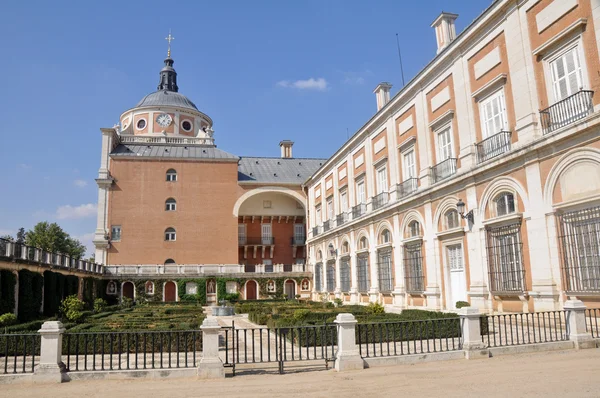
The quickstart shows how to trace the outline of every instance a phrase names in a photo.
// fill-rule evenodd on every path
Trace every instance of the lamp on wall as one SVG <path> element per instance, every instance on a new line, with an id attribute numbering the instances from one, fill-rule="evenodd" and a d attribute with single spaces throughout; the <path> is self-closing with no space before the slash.
<path id="1" fill-rule="evenodd" d="M 334 249 L 334 247 L 332 243 L 331 242 L 328 246 L 328 249 L 331 257 L 337 257 L 337 249 Z"/>
<path id="2" fill-rule="evenodd" d="M 466 214 L 464 214 L 465 208 L 465 203 L 460 199 L 459 199 L 456 205 L 458 211 L 460 215 L 463 219 L 467 219 L 472 225 L 474 222 L 474 217 L 473 210 L 471 210 Z"/>

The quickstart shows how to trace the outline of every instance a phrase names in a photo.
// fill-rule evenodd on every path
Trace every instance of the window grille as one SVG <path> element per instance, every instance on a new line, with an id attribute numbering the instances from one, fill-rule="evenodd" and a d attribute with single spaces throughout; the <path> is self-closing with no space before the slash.
<path id="1" fill-rule="evenodd" d="M 323 264 L 320 262 L 315 264 L 315 273 L 314 277 L 315 289 L 318 292 L 322 291 L 322 272 Z"/>
<path id="2" fill-rule="evenodd" d="M 326 268 L 327 276 L 326 274 L 327 279 L 326 281 L 327 287 L 327 291 L 332 293 L 335 289 L 335 263 L 330 261 L 327 265 L 327 270 Z"/>
<path id="3" fill-rule="evenodd" d="M 350 258 L 346 257 L 340 260 L 340 284 L 342 292 L 349 292 L 350 290 L 351 282 Z"/>
<path id="4" fill-rule="evenodd" d="M 368 292 L 370 279 L 369 277 L 368 254 L 364 254 L 357 257 L 357 269 L 358 287 L 358 291 L 362 293 Z"/>
<path id="5" fill-rule="evenodd" d="M 600 206 L 559 214 L 560 236 L 563 264 L 563 275 L 565 282 L 565 289 L 569 292 L 600 292 Z"/>
<path id="6" fill-rule="evenodd" d="M 493 228 L 488 228 L 487 233 L 487 247 L 489 267 L 490 284 L 492 292 L 525 292 L 524 262 L 523 264 L 523 245 L 521 235 L 521 222 L 512 224 Z"/>
<path id="7" fill-rule="evenodd" d="M 424 291 L 423 257 L 422 256 L 422 240 L 404 245 L 404 262 L 405 268 L 406 290 L 409 293 L 420 293 Z"/>
<path id="8" fill-rule="evenodd" d="M 392 270 L 391 249 L 385 250 L 378 250 L 378 272 L 379 288 L 381 292 L 391 292 L 393 288 Z"/>
<path id="9" fill-rule="evenodd" d="M 447 211 L 445 215 L 446 223 L 446 229 L 451 229 L 459 227 L 459 225 L 458 212 L 454 209 Z"/>

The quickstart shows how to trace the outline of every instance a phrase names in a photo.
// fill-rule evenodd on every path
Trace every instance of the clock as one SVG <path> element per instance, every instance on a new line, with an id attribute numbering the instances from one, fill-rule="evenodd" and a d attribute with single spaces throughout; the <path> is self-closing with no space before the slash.
<path id="1" fill-rule="evenodd" d="M 162 127 L 168 127 L 172 122 L 172 117 L 168 114 L 162 113 L 164 114 L 159 114 L 156 118 L 156 122 Z"/>

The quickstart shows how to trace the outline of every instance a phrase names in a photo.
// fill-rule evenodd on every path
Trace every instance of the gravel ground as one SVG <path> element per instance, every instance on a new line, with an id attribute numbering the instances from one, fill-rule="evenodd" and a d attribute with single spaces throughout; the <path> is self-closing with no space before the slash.
<path id="1" fill-rule="evenodd" d="M 424 363 L 375 368 L 343 373 L 322 369 L 307 371 L 288 369 L 288 374 L 253 374 L 247 371 L 233 378 L 203 381 L 193 379 L 145 380 L 78 381 L 56 385 L 0 385 L 0 397 L 147 397 L 256 397 L 260 396 L 279 397 L 306 397 L 359 396 L 372 395 L 376 396 L 453 397 L 529 397 L 534 396 L 557 397 L 600 397 L 600 349 L 590 349 L 503 356 L 482 360 L 460 360 Z"/>

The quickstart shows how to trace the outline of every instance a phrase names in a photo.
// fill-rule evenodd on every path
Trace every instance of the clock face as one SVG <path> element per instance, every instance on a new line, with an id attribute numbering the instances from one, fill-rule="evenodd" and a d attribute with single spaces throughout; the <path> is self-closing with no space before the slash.
<path id="1" fill-rule="evenodd" d="M 172 117 L 168 114 L 161 114 L 156 117 L 156 122 L 162 127 L 168 127 L 172 122 Z"/>

